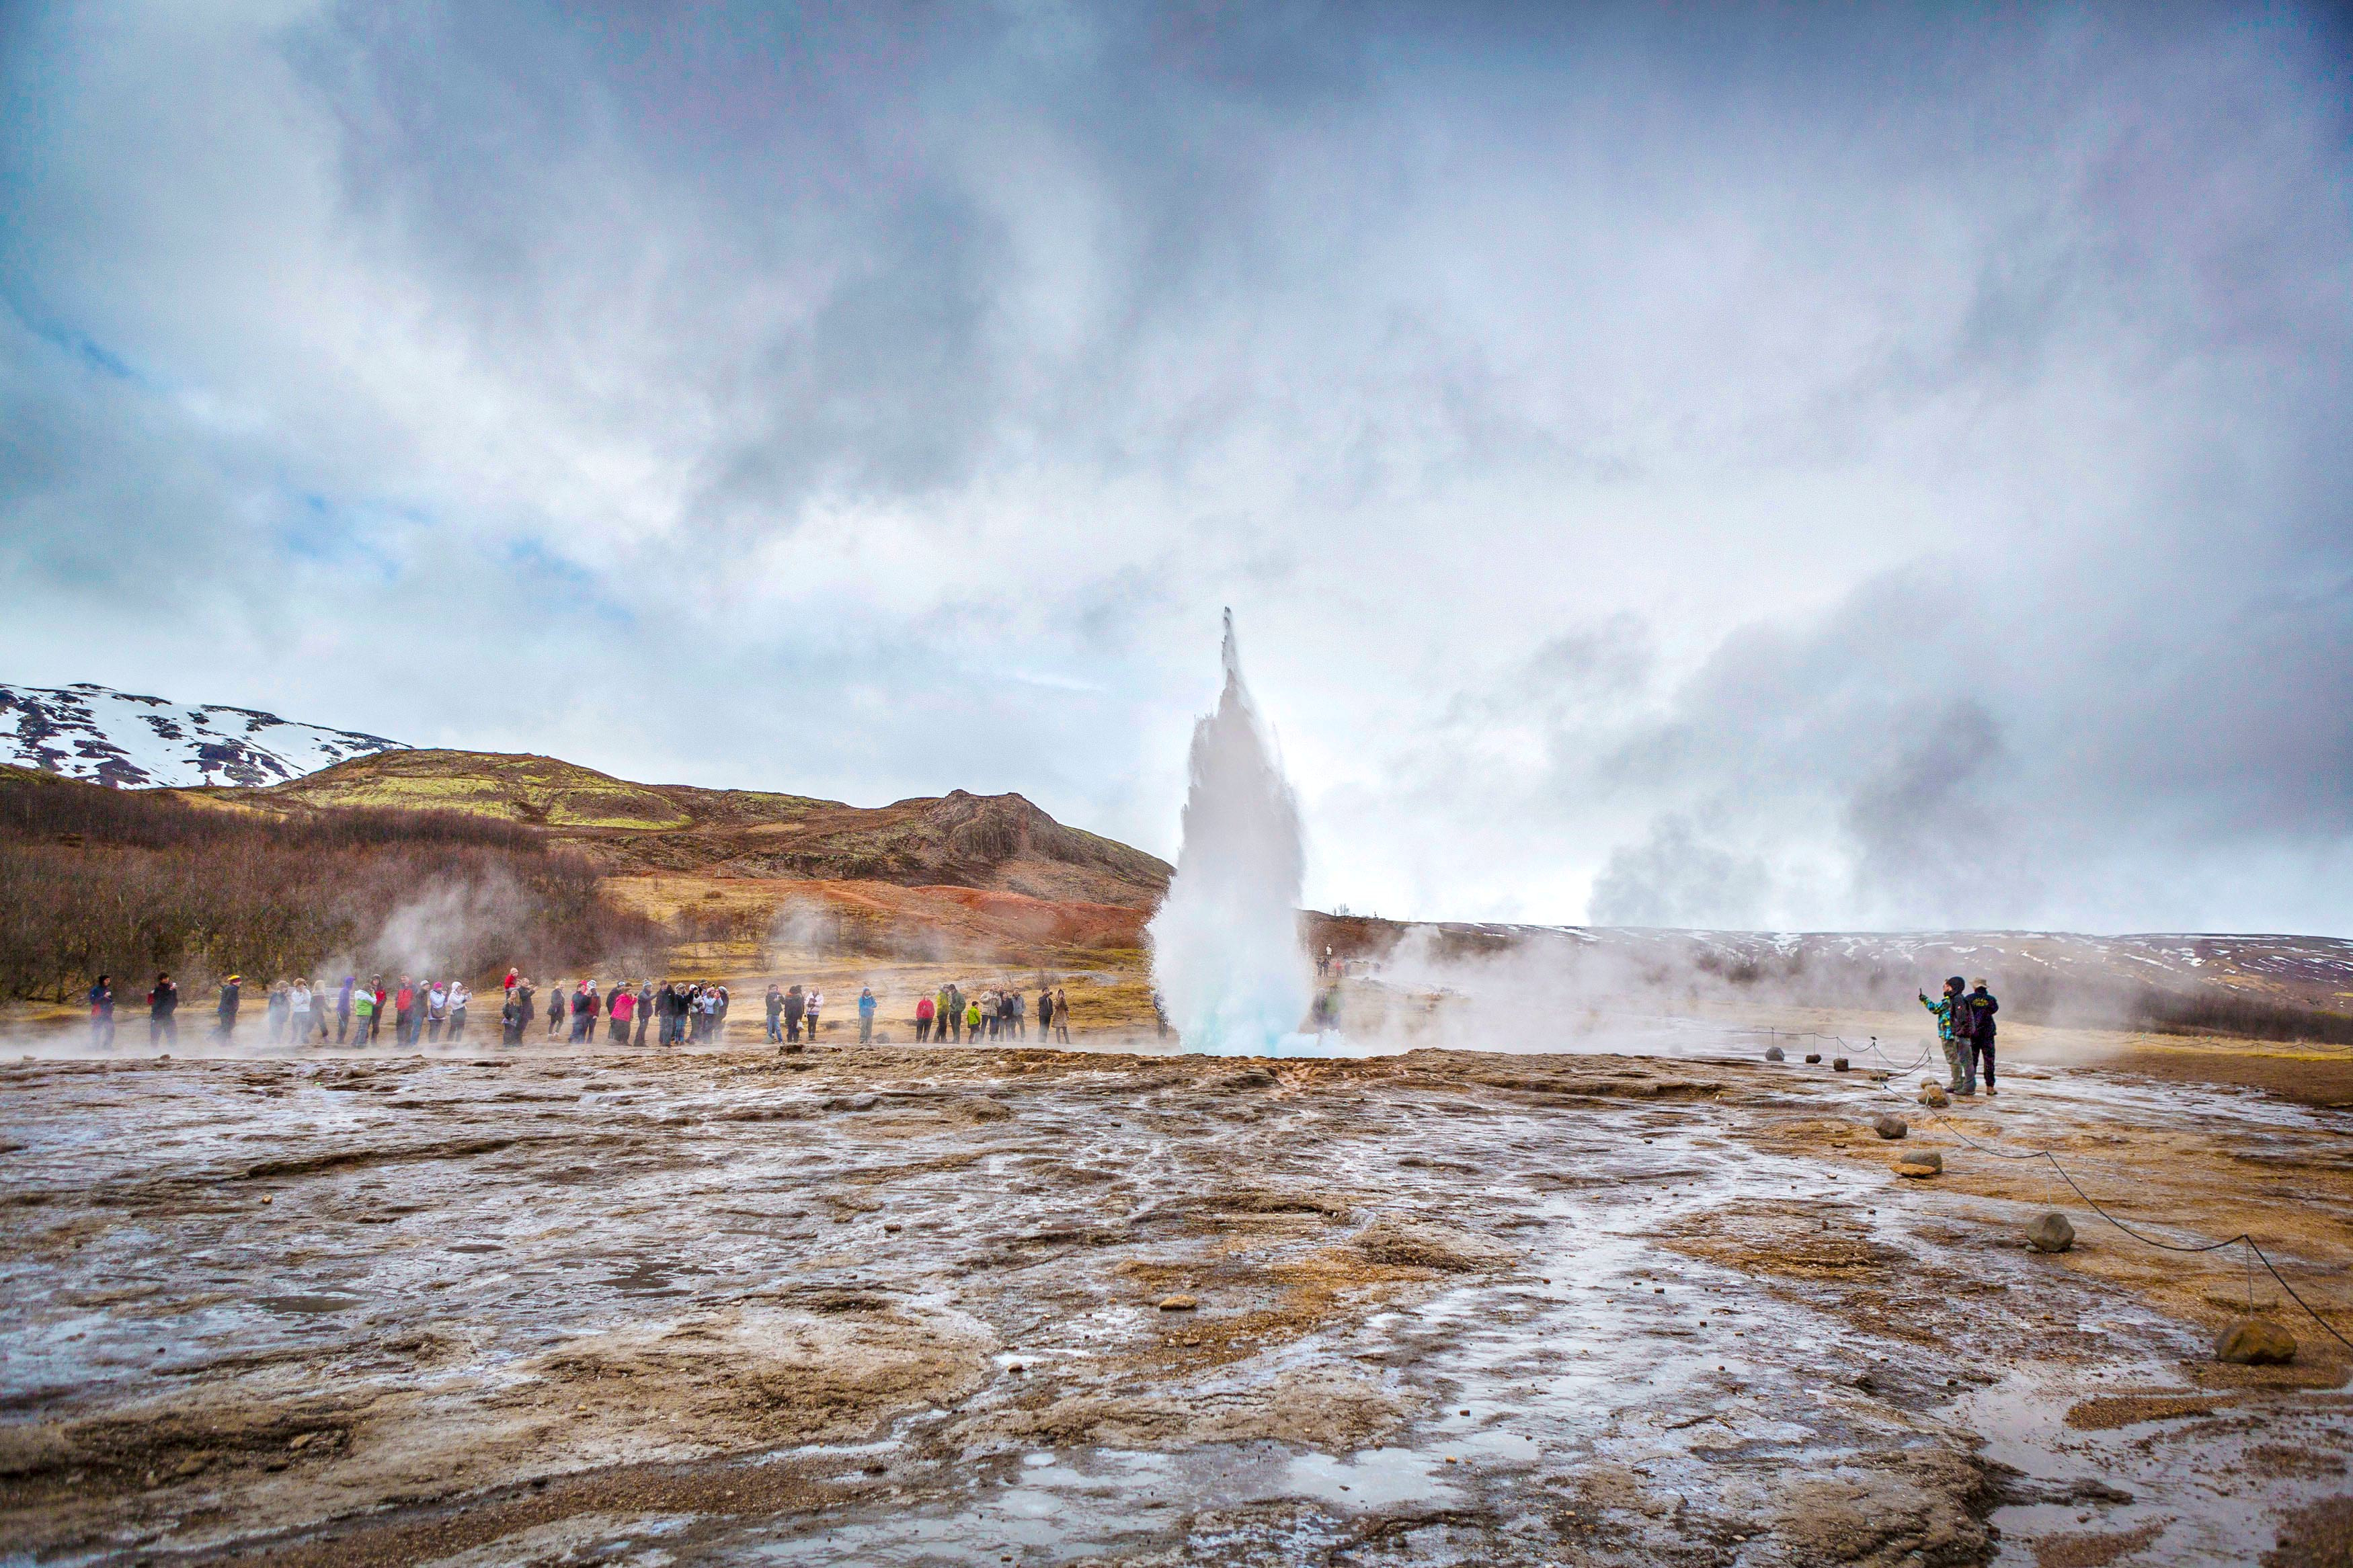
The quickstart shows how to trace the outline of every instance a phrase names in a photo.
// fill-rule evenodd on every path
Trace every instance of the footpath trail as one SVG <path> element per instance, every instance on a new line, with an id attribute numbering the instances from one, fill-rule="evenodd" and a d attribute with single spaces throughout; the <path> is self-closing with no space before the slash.
<path id="1" fill-rule="evenodd" d="M 2040 1163 L 1986 1159 L 1921 1116 L 1900 1145 L 1873 1131 L 1891 1100 L 1862 1074 L 1757 1061 L 1443 1053 L 1280 1063 L 1018 1049 L 875 1047 L 780 1056 L 739 1050 L 14 1063 L 0 1082 L 0 1552 L 28 1562 L 1035 1563 L 2313 1563 L 2342 1561 L 2353 1519 L 2353 1411 L 2343 1350 L 2226 1251 L 2200 1260 L 2143 1249 L 2087 1215 Z M 2102 1204 L 2168 1237 L 2253 1234 L 2300 1290 L 2353 1332 L 2353 1148 L 2345 1114 L 2238 1092 L 2038 1072 L 1947 1114 L 1979 1145 L 2052 1148 Z M 2293 1365 L 2248 1369 L 2211 1360 L 2214 1329 L 2252 1304 L 2297 1333 Z M 2075 1221 L 2074 1251 L 2027 1251 L 2025 1224 L 2053 1206 Z M 1918 1142 L 1944 1153 L 1942 1176 L 1898 1178 L 1892 1157 Z"/>

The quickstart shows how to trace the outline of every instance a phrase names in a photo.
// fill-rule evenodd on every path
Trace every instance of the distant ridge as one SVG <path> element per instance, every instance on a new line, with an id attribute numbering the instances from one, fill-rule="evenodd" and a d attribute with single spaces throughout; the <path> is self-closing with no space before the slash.
<path id="1" fill-rule="evenodd" d="M 290 811 L 368 807 L 460 811 L 542 828 L 617 874 L 684 874 L 721 878 L 885 883 L 906 887 L 945 886 L 1017 893 L 1037 899 L 1147 910 L 1157 907 L 1173 870 L 1165 861 L 1125 845 L 1063 825 L 1020 795 L 975 795 L 961 790 L 869 807 L 775 792 L 635 783 L 545 755 L 396 748 L 351 760 L 267 790 L 237 793 L 240 805 Z"/>
<path id="2" fill-rule="evenodd" d="M 264 711 L 220 705 L 189 706 L 150 696 L 128 694 L 87 682 L 58 689 L 0 685 L 0 762 L 116 787 L 261 786 L 281 784 L 353 758 L 405 750 L 403 743 L 378 736 L 289 721 Z"/>

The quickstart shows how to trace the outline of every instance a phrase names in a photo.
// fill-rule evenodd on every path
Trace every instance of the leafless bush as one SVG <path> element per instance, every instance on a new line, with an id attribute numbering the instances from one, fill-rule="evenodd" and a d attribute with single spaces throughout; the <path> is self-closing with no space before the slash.
<path id="1" fill-rule="evenodd" d="M 191 983 L 233 972 L 265 977 L 310 973 L 330 956 L 364 967 L 420 967 L 416 911 L 449 910 L 422 949 L 443 973 L 481 977 L 510 960 L 558 968 L 658 951 L 664 943 L 659 928 L 604 898 L 594 866 L 513 824 L 444 812 L 328 810 L 288 814 L 196 806 L 171 797 L 14 773 L 0 777 L 0 994 L 67 1000 L 101 972 L 137 977 L 169 969 Z"/>

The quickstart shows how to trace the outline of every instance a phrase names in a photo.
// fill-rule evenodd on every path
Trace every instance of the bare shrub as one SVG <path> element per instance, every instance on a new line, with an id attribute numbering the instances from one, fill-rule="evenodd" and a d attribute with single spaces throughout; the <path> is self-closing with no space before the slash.
<path id="1" fill-rule="evenodd" d="M 171 969 L 189 984 L 234 972 L 262 977 L 311 973 L 331 956 L 358 966 L 482 976 L 512 959 L 559 968 L 655 952 L 665 944 L 659 928 L 605 898 L 593 863 L 550 847 L 534 829 L 459 813 L 345 809 L 289 813 L 201 806 L 173 797 L 12 771 L 0 776 L 0 994 L 67 1001 L 100 973 L 139 976 Z"/>

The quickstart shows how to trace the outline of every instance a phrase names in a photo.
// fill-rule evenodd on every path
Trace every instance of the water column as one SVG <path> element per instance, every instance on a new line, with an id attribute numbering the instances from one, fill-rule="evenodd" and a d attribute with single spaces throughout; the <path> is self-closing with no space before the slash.
<path id="1" fill-rule="evenodd" d="M 1231 613 L 1224 615 L 1222 650 L 1224 682 L 1216 710 L 1198 722 L 1191 745 L 1182 847 L 1169 891 L 1148 929 L 1155 982 L 1187 1050 L 1218 1054 L 1291 1054 L 1314 1044 L 1297 1036 L 1313 994 L 1312 964 L 1300 934 L 1298 911 L 1303 886 L 1304 849 L 1298 805 L 1266 738 L 1241 675 Z"/>

